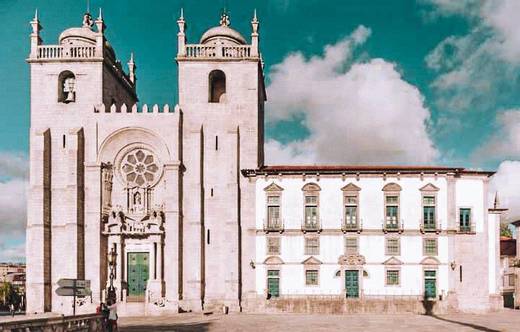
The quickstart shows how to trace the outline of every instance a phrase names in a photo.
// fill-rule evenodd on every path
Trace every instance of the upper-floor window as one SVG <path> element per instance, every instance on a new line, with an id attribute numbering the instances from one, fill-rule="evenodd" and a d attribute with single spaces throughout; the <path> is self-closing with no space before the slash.
<path id="1" fill-rule="evenodd" d="M 345 254 L 347 255 L 351 255 L 358 254 L 359 250 L 358 243 L 358 238 L 354 237 L 346 237 L 345 240 Z"/>
<path id="2" fill-rule="evenodd" d="M 319 237 L 313 237 L 305 237 L 305 249 L 304 254 L 307 255 L 319 255 Z"/>
<path id="3" fill-rule="evenodd" d="M 386 238 L 386 255 L 395 256 L 401 255 L 400 254 L 400 243 L 399 238 Z"/>
<path id="4" fill-rule="evenodd" d="M 280 237 L 267 237 L 267 254 L 270 255 L 280 255 L 280 239 L 281 241 Z"/>
<path id="5" fill-rule="evenodd" d="M 58 102 L 65 103 L 75 102 L 76 98 L 76 82 L 75 75 L 70 71 L 64 71 L 59 74 L 58 80 Z"/>
<path id="6" fill-rule="evenodd" d="M 436 200 L 435 196 L 431 195 L 426 195 L 422 197 L 423 203 L 423 218 L 424 228 L 427 229 L 435 229 L 436 227 L 436 219 L 435 214 L 436 204 Z"/>
<path id="7" fill-rule="evenodd" d="M 271 231 L 279 231 L 283 229 L 283 225 L 281 217 L 281 197 L 283 188 L 273 182 L 264 189 L 266 193 L 266 218 L 264 221 L 264 230 Z"/>
<path id="8" fill-rule="evenodd" d="M 471 209 L 469 208 L 460 208 L 459 213 L 459 221 L 460 231 L 464 232 L 468 232 L 471 231 Z"/>
<path id="9" fill-rule="evenodd" d="M 309 183 L 302 188 L 304 196 L 304 221 L 303 228 L 309 230 L 315 230 L 319 229 L 319 192 L 321 189 L 317 184 Z"/>
<path id="10" fill-rule="evenodd" d="M 436 256 L 438 253 L 438 243 L 436 238 L 424 238 L 423 241 L 423 252 L 425 256 Z"/>
<path id="11" fill-rule="evenodd" d="M 384 225 L 386 229 L 399 229 L 399 204 L 401 187 L 397 184 L 393 183 L 389 183 L 383 187 L 384 194 L 385 210 L 385 218 Z"/>
<path id="12" fill-rule="evenodd" d="M 226 77 L 224 72 L 220 70 L 212 70 L 209 75 L 209 103 L 218 103 L 223 102 L 226 94 Z"/>

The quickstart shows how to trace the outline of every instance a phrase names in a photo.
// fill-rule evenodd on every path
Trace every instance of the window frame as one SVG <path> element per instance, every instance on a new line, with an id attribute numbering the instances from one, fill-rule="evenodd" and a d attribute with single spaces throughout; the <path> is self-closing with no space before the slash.
<path id="1" fill-rule="evenodd" d="M 318 236 L 305 236 L 304 239 L 304 255 L 314 256 L 319 255 L 320 255 L 320 237 Z M 308 242 L 310 241 L 312 240 L 316 241 L 317 246 L 310 247 L 308 246 Z M 316 252 L 311 252 L 310 248 L 316 249 Z"/>
<path id="2" fill-rule="evenodd" d="M 270 256 L 275 255 L 281 255 L 281 237 L 279 236 L 266 236 L 266 255 Z M 275 240 L 279 243 L 277 244 L 278 250 L 275 252 L 269 251 L 272 246 L 269 242 L 273 240 Z"/>
<path id="3" fill-rule="evenodd" d="M 427 230 L 435 230 L 437 229 L 438 221 L 438 213 L 437 202 L 438 204 L 437 194 L 434 192 L 422 192 L 421 198 L 422 214 L 421 219 L 422 217 L 422 224 L 424 229 Z M 429 207 L 428 208 L 434 207 L 433 208 L 433 228 L 429 227 L 426 222 L 425 217 L 425 208 Z M 425 204 L 424 199 L 428 197 L 432 197 L 434 199 L 434 203 L 432 204 Z"/>
<path id="4" fill-rule="evenodd" d="M 471 207 L 466 206 L 462 206 L 458 208 L 458 231 L 462 233 L 470 233 L 475 231 L 473 228 L 473 208 Z M 462 225 L 461 224 L 461 214 L 462 210 L 469 210 L 469 219 L 467 229 L 463 229 Z"/>
<path id="5" fill-rule="evenodd" d="M 388 256 L 400 256 L 401 254 L 401 242 L 399 237 L 385 237 L 385 255 Z M 397 253 L 390 252 L 389 247 L 389 242 L 392 241 L 396 241 L 397 243 Z"/>
<path id="6" fill-rule="evenodd" d="M 302 230 L 321 230 L 320 209 L 320 194 L 321 188 L 316 184 L 311 182 L 306 184 L 302 187 L 303 199 L 303 211 Z M 316 218 L 315 223 L 308 223 L 307 216 L 307 207 L 312 208 L 313 206 L 316 210 Z M 316 203 L 307 203 L 307 197 L 316 197 Z"/>
<path id="7" fill-rule="evenodd" d="M 423 256 L 438 256 L 439 246 L 438 242 L 438 238 L 434 237 L 423 237 Z M 427 242 L 430 241 L 434 241 L 435 243 L 435 253 L 429 253 L 427 250 Z"/>
<path id="8" fill-rule="evenodd" d="M 345 236 L 344 239 L 344 254 L 347 255 L 359 255 L 359 237 L 353 236 Z M 347 243 L 349 240 L 353 240 L 356 242 L 355 251 L 351 252 L 348 251 Z"/>
<path id="9" fill-rule="evenodd" d="M 398 267 L 385 267 L 385 286 L 390 287 L 400 287 L 401 285 L 401 269 Z M 389 273 L 392 272 L 397 272 L 397 283 L 389 283 Z"/>
<path id="10" fill-rule="evenodd" d="M 279 298 L 281 295 L 281 291 L 282 289 L 281 284 L 282 280 L 281 275 L 281 268 L 278 266 L 268 266 L 265 273 L 266 273 L 266 294 L 270 293 L 269 292 L 269 278 L 278 279 L 278 295 L 276 296 L 271 295 L 272 298 Z M 271 277 L 270 272 L 277 272 L 277 276 L 272 276 Z"/>
<path id="11" fill-rule="evenodd" d="M 304 272 L 305 286 L 308 287 L 319 287 L 320 283 L 320 270 L 319 266 L 311 265 L 307 266 L 309 267 L 305 267 Z M 308 283 L 308 273 L 310 273 L 311 272 L 316 272 L 316 276 L 315 283 Z"/>
<path id="12" fill-rule="evenodd" d="M 227 77 L 224 71 L 220 69 L 212 69 L 208 75 L 208 103 L 212 104 L 216 104 L 223 103 L 225 100 L 220 100 L 224 94 L 227 98 Z M 214 85 L 216 81 L 220 81 L 221 79 L 223 82 L 223 90 L 218 97 L 218 100 L 216 100 L 216 96 L 214 95 L 215 89 Z M 219 75 L 223 75 L 220 78 Z"/>

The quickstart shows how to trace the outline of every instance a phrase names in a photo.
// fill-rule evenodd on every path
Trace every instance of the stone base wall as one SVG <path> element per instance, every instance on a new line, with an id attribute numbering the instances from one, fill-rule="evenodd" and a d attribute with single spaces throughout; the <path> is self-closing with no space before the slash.
<path id="1" fill-rule="evenodd" d="M 448 312 L 448 301 L 427 301 L 426 303 L 418 297 L 391 297 L 352 299 L 348 299 L 338 296 L 303 296 L 301 297 L 282 297 L 268 300 L 261 298 L 244 300 L 243 309 L 245 312 L 258 313 L 278 313 L 289 312 L 293 313 L 326 314 L 347 314 L 370 313 L 383 313 L 387 314 L 398 313 L 405 313 L 424 314 L 428 312 L 434 314 L 444 314 Z"/>

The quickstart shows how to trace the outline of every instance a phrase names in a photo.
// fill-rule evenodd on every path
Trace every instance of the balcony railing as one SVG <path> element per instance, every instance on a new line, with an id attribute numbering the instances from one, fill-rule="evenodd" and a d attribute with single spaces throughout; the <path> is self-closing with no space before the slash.
<path id="1" fill-rule="evenodd" d="M 245 45 L 221 46 L 219 45 L 215 46 L 202 44 L 189 44 L 185 46 L 185 53 L 184 57 L 188 58 L 205 59 L 212 58 L 235 59 L 252 58 L 251 45 Z"/>
<path id="2" fill-rule="evenodd" d="M 382 229 L 384 233 L 393 232 L 395 232 L 402 233 L 404 229 L 404 222 L 402 219 L 401 222 L 394 220 L 387 219 L 382 222 Z"/>
<path id="3" fill-rule="evenodd" d="M 51 45 L 39 45 L 37 51 L 37 59 L 83 59 L 94 58 L 97 56 L 96 51 L 96 46 L 73 46 Z"/>
<path id="4" fill-rule="evenodd" d="M 264 218 L 264 223 L 263 227 L 265 232 L 283 232 L 284 228 L 283 224 L 283 220 L 279 218 L 270 218 L 266 220 Z"/>
<path id="5" fill-rule="evenodd" d="M 362 230 L 362 219 L 351 220 L 343 219 L 342 224 L 342 230 L 344 233 L 349 232 L 356 232 L 360 233 Z"/>
<path id="6" fill-rule="evenodd" d="M 426 233 L 431 232 L 440 233 L 441 229 L 441 225 L 440 221 L 433 221 L 429 220 L 425 221 L 426 220 L 421 220 L 420 223 L 420 229 L 421 233 Z"/>
<path id="7" fill-rule="evenodd" d="M 307 232 L 319 232 L 322 230 L 321 227 L 321 220 L 317 218 L 315 219 L 306 219 L 302 221 L 302 230 L 304 233 Z"/>

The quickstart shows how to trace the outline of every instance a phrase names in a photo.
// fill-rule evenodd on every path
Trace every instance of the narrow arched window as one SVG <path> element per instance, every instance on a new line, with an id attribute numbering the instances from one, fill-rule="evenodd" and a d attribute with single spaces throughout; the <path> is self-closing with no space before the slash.
<path id="1" fill-rule="evenodd" d="M 209 103 L 218 103 L 223 102 L 226 92 L 226 77 L 223 71 L 219 70 L 212 70 L 209 75 Z"/>
<path id="2" fill-rule="evenodd" d="M 75 102 L 76 92 L 76 83 L 75 76 L 72 72 L 68 71 L 63 71 L 58 78 L 58 102 L 65 103 Z"/>

